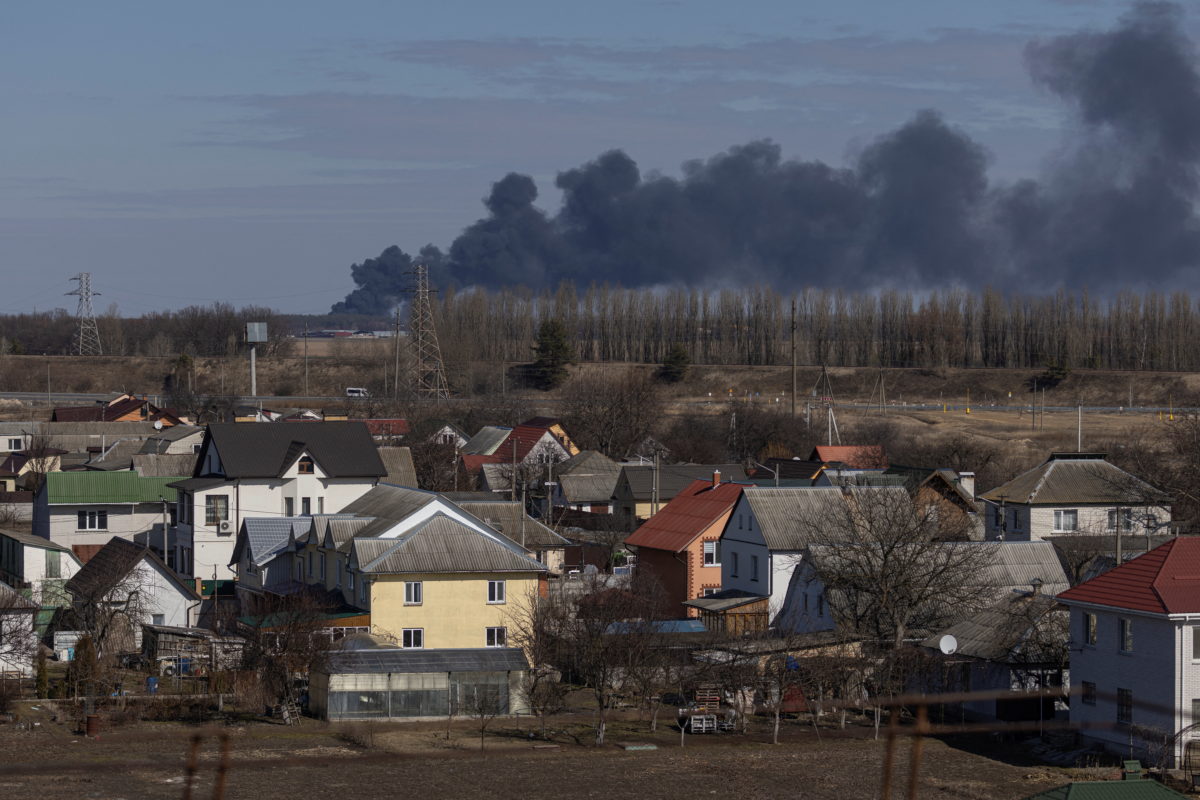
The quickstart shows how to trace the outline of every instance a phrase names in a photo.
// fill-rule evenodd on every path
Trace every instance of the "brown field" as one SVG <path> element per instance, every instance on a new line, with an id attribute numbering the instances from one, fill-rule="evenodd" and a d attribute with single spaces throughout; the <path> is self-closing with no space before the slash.
<path id="1" fill-rule="evenodd" d="M 470 722 L 458 722 L 447 744 L 445 722 L 416 722 L 373 730 L 367 725 L 336 727 L 308 720 L 294 728 L 258 723 L 201 729 L 174 723 L 139 723 L 104 732 L 96 741 L 74 735 L 69 725 L 46 722 L 29 732 L 0 726 L 0 796 L 16 798 L 158 798 L 182 796 L 187 746 L 193 733 L 205 732 L 194 797 L 211 797 L 218 758 L 217 733 L 230 735 L 231 753 L 225 797 L 262 799 L 315 797 L 374 798 L 411 797 L 635 798 L 731 796 L 750 799 L 798 796 L 820 800 L 878 797 L 885 748 L 867 725 L 824 729 L 819 739 L 808 725 L 785 721 L 781 745 L 770 745 L 765 719 L 750 734 L 691 737 L 682 749 L 676 732 L 661 729 L 656 735 L 632 716 L 613 723 L 611 741 L 655 742 L 659 750 L 627 752 L 612 744 L 600 748 L 574 742 L 588 737 L 586 720 L 577 720 L 558 733 L 559 750 L 536 749 L 529 737 L 532 721 L 494 720 L 482 753 L 477 730 Z M 1018 799 L 1066 781 L 1080 772 L 1038 765 L 1018 746 L 997 746 L 981 738 L 956 742 L 933 739 L 925 741 L 918 797 Z M 898 746 L 893 796 L 902 797 L 907 787 L 909 744 Z"/>

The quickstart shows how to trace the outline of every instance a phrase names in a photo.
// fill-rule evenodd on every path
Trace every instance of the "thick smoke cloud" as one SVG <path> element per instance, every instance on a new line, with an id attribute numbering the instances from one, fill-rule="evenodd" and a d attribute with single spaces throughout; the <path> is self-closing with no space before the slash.
<path id="1" fill-rule="evenodd" d="M 1195 49 L 1182 31 L 1182 11 L 1170 3 L 1140 3 L 1107 32 L 1086 32 L 1030 44 L 1025 55 L 1033 82 L 1066 103 L 1073 116 L 1061 150 L 1041 178 L 1004 186 L 988 183 L 986 150 L 934 111 L 925 111 L 868 146 L 848 169 L 812 161 L 784 160 L 778 145 L 768 141 L 750 142 L 705 160 L 684 163 L 681 177 L 645 176 L 626 154 L 615 150 L 557 177 L 564 204 L 552 218 L 534 206 L 538 190 L 531 178 L 512 173 L 495 184 L 485 203 L 489 215 L 466 228 L 445 254 L 429 246 L 421 254 L 439 284 L 545 287 L 563 280 L 604 281 L 629 287 L 668 284 L 715 286 L 761 280 L 787 290 L 806 286 L 1017 287 L 1024 291 L 1068 286 L 1102 292 L 1128 285 L 1194 287 L 1200 263 L 1200 224 L 1194 208 L 1200 188 L 1200 80 Z M 411 260 L 395 247 L 351 269 L 358 288 L 333 310 L 379 313 L 395 302 Z"/>

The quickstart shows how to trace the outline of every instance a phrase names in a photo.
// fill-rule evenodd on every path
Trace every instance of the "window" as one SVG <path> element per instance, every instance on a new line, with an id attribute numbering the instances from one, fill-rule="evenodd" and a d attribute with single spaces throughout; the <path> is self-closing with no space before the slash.
<path id="1" fill-rule="evenodd" d="M 706 566 L 720 566 L 719 553 L 719 542 L 715 540 L 713 541 L 707 541 L 703 542 L 703 564 Z"/>
<path id="2" fill-rule="evenodd" d="M 368 582 L 364 579 L 360 584 L 360 605 L 366 607 L 369 601 L 368 592 Z"/>
<path id="3" fill-rule="evenodd" d="M 301 457 L 297 463 L 297 470 L 298 474 L 314 474 L 314 462 L 312 458 L 306 455 Z"/>
<path id="4" fill-rule="evenodd" d="M 1054 531 L 1059 532 L 1075 532 L 1078 528 L 1078 510 L 1054 510 Z"/>
<path id="5" fill-rule="evenodd" d="M 1019 532 L 1022 530 L 1021 523 L 1021 518 L 1017 510 L 1014 509 L 1012 513 L 1009 529 L 1015 532 Z"/>
<path id="6" fill-rule="evenodd" d="M 1097 633 L 1097 619 L 1095 614 L 1085 612 L 1083 617 L 1084 627 L 1084 640 L 1086 644 L 1095 646 L 1098 640 Z"/>
<path id="7" fill-rule="evenodd" d="M 722 590 L 718 587 L 706 587 L 702 589 L 701 597 L 707 597 L 717 593 Z"/>
<path id="8" fill-rule="evenodd" d="M 507 642 L 506 627 L 488 627 L 486 630 L 486 647 L 493 648 L 499 648 L 506 647 Z"/>
<path id="9" fill-rule="evenodd" d="M 13 451 L 18 451 L 23 449 L 23 442 L 22 438 L 8 438 L 8 450 Z"/>
<path id="10" fill-rule="evenodd" d="M 346 578 L 347 584 L 347 588 L 350 592 L 352 598 L 355 585 L 355 574 L 352 569 L 351 570 L 347 562 L 347 574 Z"/>
<path id="11" fill-rule="evenodd" d="M 324 514 L 324 496 L 317 498 L 318 514 Z"/>
<path id="12" fill-rule="evenodd" d="M 294 498 L 288 497 L 284 497 L 284 514 L 286 517 L 290 517 L 294 516 Z"/>
<path id="13" fill-rule="evenodd" d="M 1191 627 L 1192 641 L 1192 659 L 1196 661 L 1200 661 L 1200 627 Z"/>
<path id="14" fill-rule="evenodd" d="M 311 516 L 311 499 L 308 497 L 303 497 L 301 500 L 301 516 Z"/>
<path id="15" fill-rule="evenodd" d="M 1133 523 L 1133 509 L 1110 509 L 1107 515 L 1107 532 L 1116 532 L 1119 518 L 1121 532 L 1128 532 L 1132 529 Z"/>
<path id="16" fill-rule="evenodd" d="M 337 563 L 336 581 L 336 585 L 339 589 L 343 583 L 343 578 L 344 566 L 341 557 L 337 557 L 336 563 Z"/>
<path id="17" fill-rule="evenodd" d="M 56 550 L 45 549 L 45 566 L 46 578 L 61 578 L 61 567 L 60 552 Z"/>
<path id="18" fill-rule="evenodd" d="M 488 580 L 488 603 L 495 604 L 500 604 L 505 603 L 506 588 L 504 580 Z"/>
<path id="19" fill-rule="evenodd" d="M 320 574 L 320 578 L 323 582 L 326 578 L 327 566 L 327 559 L 323 553 L 319 554 Z"/>
<path id="20" fill-rule="evenodd" d="M 1119 621 L 1119 634 L 1120 648 L 1122 652 L 1133 652 L 1132 620 L 1121 618 Z"/>
<path id="21" fill-rule="evenodd" d="M 731 577 L 738 577 L 739 559 L 739 555 L 736 551 L 731 554 L 731 571 L 730 573 Z"/>
<path id="22" fill-rule="evenodd" d="M 406 605 L 420 605 L 423 601 L 423 589 L 422 582 L 418 581 L 410 581 L 405 583 L 405 599 L 404 601 Z"/>
<path id="23" fill-rule="evenodd" d="M 192 444 L 192 454 L 199 454 L 201 450 L 201 444 Z"/>
<path id="24" fill-rule="evenodd" d="M 228 495 L 209 495 L 205 497 L 206 509 L 206 525 L 210 526 L 214 526 L 229 519 L 229 500 Z"/>
<path id="25" fill-rule="evenodd" d="M 107 530 L 107 510 L 99 510 L 97 511 L 79 511 L 77 514 L 77 524 L 79 530 Z"/>
<path id="26" fill-rule="evenodd" d="M 756 554 L 752 554 L 750 558 L 751 559 L 750 570 L 751 571 L 750 580 L 756 582 L 759 580 L 758 576 L 759 568 L 759 556 Z"/>
<path id="27" fill-rule="evenodd" d="M 423 648 L 423 629 L 419 628 L 407 628 L 402 630 L 402 647 L 407 648 L 418 649 Z"/>
<path id="28" fill-rule="evenodd" d="M 314 575 L 314 557 L 311 551 L 307 555 L 307 573 L 310 578 Z"/>
<path id="29" fill-rule="evenodd" d="M 1116 722 L 1121 725 L 1128 725 L 1132 724 L 1132 716 L 1133 708 L 1132 691 L 1128 689 L 1117 688 Z"/>
<path id="30" fill-rule="evenodd" d="M 1083 681 L 1082 685 L 1081 700 L 1083 704 L 1096 705 L 1096 684 L 1093 682 Z"/>
<path id="31" fill-rule="evenodd" d="M 165 616 L 162 614 L 152 614 L 152 625 L 165 625 Z"/>
<path id="32" fill-rule="evenodd" d="M 817 598 L 817 613 L 818 617 L 823 617 L 825 612 L 825 606 L 824 595 L 820 594 Z"/>

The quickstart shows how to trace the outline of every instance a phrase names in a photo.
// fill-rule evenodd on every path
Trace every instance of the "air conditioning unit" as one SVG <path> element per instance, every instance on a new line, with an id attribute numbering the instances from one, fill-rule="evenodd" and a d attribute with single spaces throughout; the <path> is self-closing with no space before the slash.
<path id="1" fill-rule="evenodd" d="M 219 528 L 220 532 L 224 533 L 228 533 L 231 531 L 232 525 L 231 521 L 226 520 L 219 523 Z"/>

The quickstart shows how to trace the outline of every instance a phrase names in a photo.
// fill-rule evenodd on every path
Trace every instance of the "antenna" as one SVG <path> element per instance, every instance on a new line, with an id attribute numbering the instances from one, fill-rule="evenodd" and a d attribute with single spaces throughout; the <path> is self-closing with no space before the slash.
<path id="1" fill-rule="evenodd" d="M 68 280 L 79 281 L 78 288 L 64 295 L 79 297 L 76 316 L 79 326 L 77 345 L 79 355 L 102 355 L 102 351 L 98 328 L 92 304 L 92 298 L 101 294 L 91 289 L 91 272 L 81 272 Z"/>
<path id="2" fill-rule="evenodd" d="M 417 262 L 410 273 L 414 276 L 413 298 L 410 313 L 410 334 L 413 338 L 413 344 L 416 357 L 416 394 L 420 397 L 440 400 L 449 398 L 448 386 L 433 318 L 428 277 L 428 266 Z"/>

